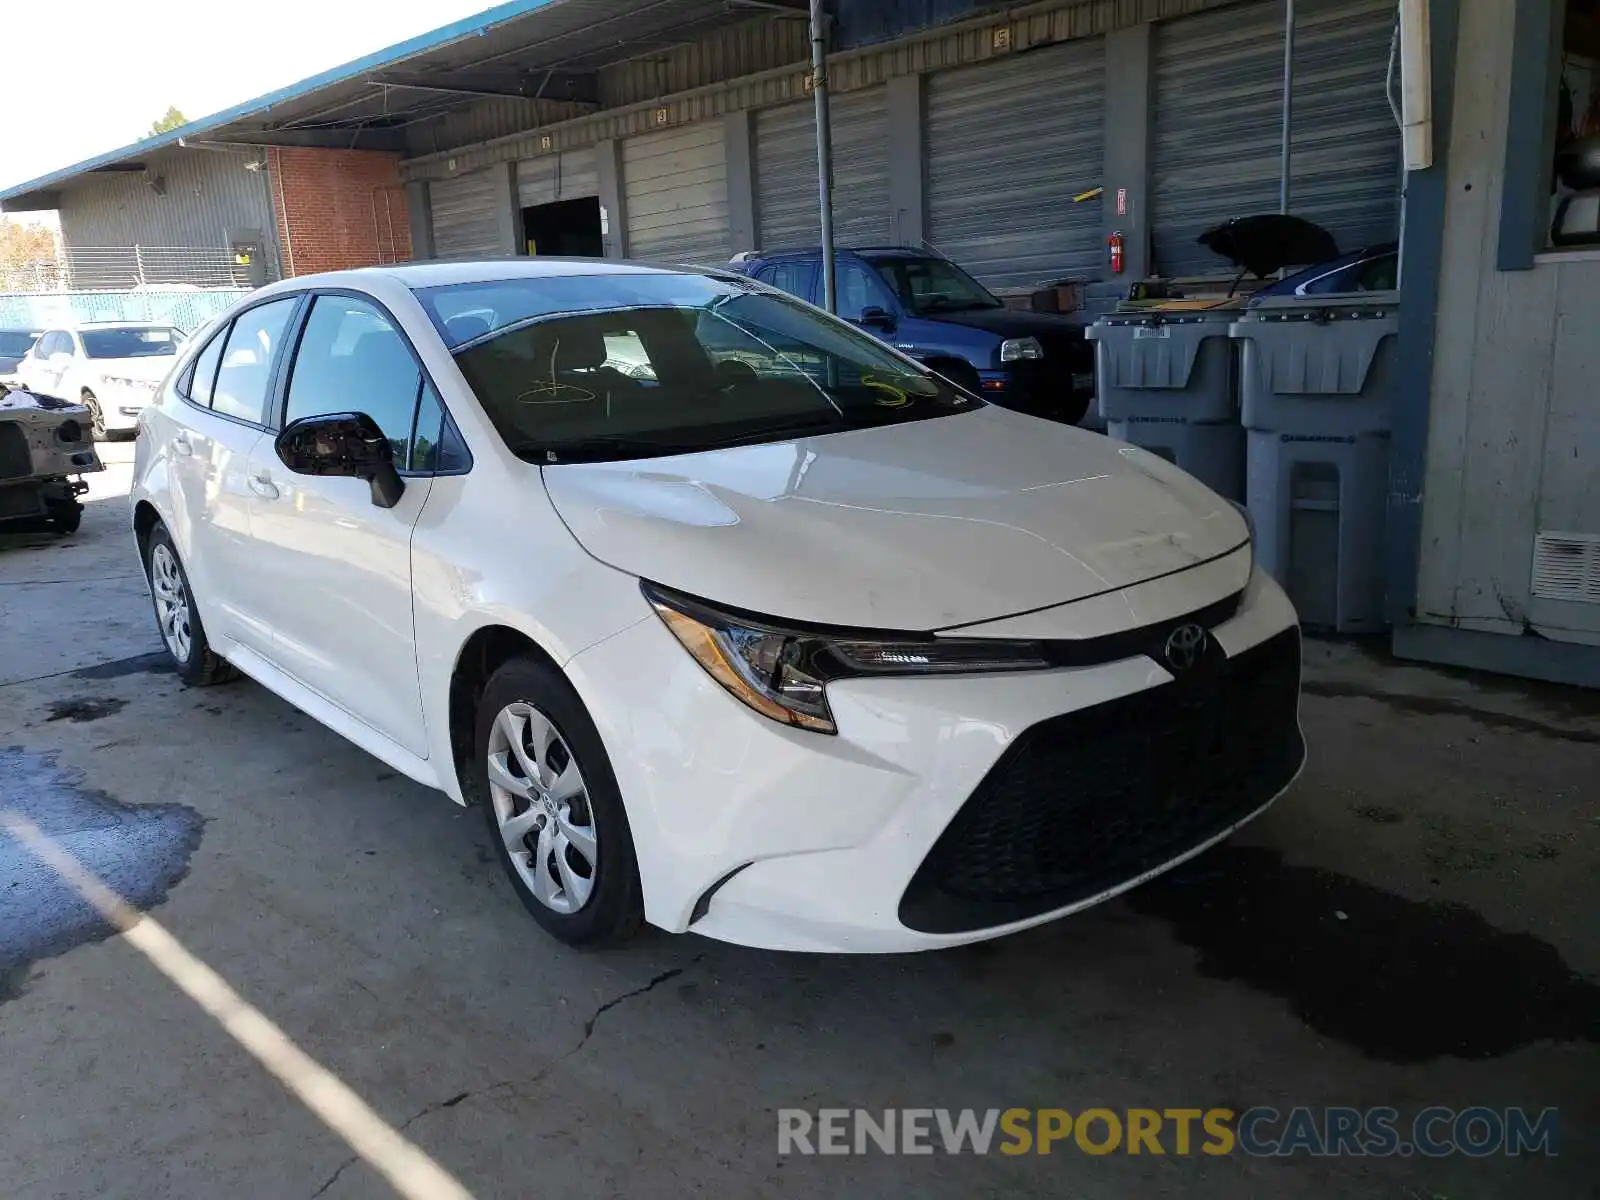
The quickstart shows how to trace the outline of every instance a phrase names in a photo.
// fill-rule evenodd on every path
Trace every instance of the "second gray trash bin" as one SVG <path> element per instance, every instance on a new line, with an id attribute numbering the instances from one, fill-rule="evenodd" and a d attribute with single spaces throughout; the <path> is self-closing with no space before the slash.
<path id="1" fill-rule="evenodd" d="M 1104 316 L 1085 332 L 1096 344 L 1096 392 L 1098 409 L 1110 435 L 1165 457 L 1229 499 L 1243 498 L 1244 436 L 1238 421 L 1236 352 L 1228 331 L 1240 314 L 1236 307 L 1217 309 L 1159 309 Z"/>
<path id="2" fill-rule="evenodd" d="M 1368 293 L 1351 296 L 1282 297 L 1264 300 L 1235 324 L 1231 335 L 1241 343 L 1241 417 L 1247 432 L 1246 503 L 1256 527 L 1258 561 L 1289 593 L 1305 625 L 1343 632 L 1375 631 L 1385 626 L 1384 533 L 1388 480 L 1391 391 L 1398 327 L 1398 294 Z"/>

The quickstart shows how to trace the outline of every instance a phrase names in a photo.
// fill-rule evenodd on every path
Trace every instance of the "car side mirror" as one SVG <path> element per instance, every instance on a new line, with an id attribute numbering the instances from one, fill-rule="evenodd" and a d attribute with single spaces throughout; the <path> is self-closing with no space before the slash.
<path id="1" fill-rule="evenodd" d="M 275 439 L 275 449 L 279 458 L 290 471 L 299 474 L 321 476 L 344 476 L 364 479 L 370 482 L 372 503 L 383 508 L 394 508 L 405 490 L 394 461 L 392 445 L 368 414 L 347 412 L 301 418 L 289 424 Z"/>
<path id="2" fill-rule="evenodd" d="M 891 330 L 895 327 L 896 323 L 894 316 L 889 312 L 881 307 L 875 306 L 868 306 L 862 310 L 859 319 L 860 324 L 867 327 Z"/>

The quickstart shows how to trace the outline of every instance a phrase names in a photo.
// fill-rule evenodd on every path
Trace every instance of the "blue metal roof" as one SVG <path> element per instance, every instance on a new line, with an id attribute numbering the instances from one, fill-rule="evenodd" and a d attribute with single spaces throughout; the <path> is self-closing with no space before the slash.
<path id="1" fill-rule="evenodd" d="M 680 44 L 707 28 L 781 10 L 803 12 L 805 0 L 506 0 L 494 7 L 164 133 L 150 137 L 0 191 L 0 207 L 38 207 L 43 195 L 88 173 L 109 169 L 198 138 L 247 144 L 358 146 L 401 149 L 404 124 L 494 95 L 536 99 L 598 99 L 578 92 L 599 67 Z"/>

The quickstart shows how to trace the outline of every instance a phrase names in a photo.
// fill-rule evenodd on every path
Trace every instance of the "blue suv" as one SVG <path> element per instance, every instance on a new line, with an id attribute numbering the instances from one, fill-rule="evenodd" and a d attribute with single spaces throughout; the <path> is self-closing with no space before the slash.
<path id="1" fill-rule="evenodd" d="M 901 247 L 835 250 L 838 315 L 996 405 L 1075 425 L 1086 411 L 1094 391 L 1093 345 L 1084 339 L 1082 325 L 1064 316 L 1010 309 L 954 263 L 930 252 Z M 749 253 L 736 257 L 729 267 L 816 304 L 822 303 L 821 249 Z"/>

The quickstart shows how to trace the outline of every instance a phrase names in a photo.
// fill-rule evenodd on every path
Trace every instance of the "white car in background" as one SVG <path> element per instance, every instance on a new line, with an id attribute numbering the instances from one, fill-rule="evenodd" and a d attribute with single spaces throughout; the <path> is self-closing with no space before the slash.
<path id="1" fill-rule="evenodd" d="M 823 951 L 913 951 L 994 937 L 1070 913 L 1127 889 L 1206 848 L 1269 806 L 1301 770 L 1298 622 L 1285 593 L 1255 565 L 1249 524 L 1231 504 L 1157 456 L 1085 431 L 987 405 L 852 326 L 759 282 L 719 272 L 526 258 L 492 263 L 416 264 L 297 278 L 262 288 L 195 337 L 140 425 L 131 495 L 133 528 L 164 643 L 185 682 L 218 683 L 239 669 L 408 776 L 482 809 L 498 856 L 522 902 L 546 930 L 571 944 L 611 941 L 645 922 L 749 945 Z"/>
<path id="2" fill-rule="evenodd" d="M 89 408 L 93 435 L 99 440 L 116 433 L 132 433 L 160 383 L 175 362 L 184 334 L 170 325 L 142 322 L 104 322 L 46 329 L 17 366 L 16 376 L 23 389 L 80 403 Z"/>

